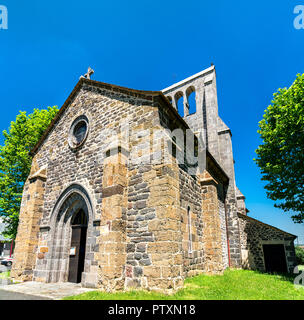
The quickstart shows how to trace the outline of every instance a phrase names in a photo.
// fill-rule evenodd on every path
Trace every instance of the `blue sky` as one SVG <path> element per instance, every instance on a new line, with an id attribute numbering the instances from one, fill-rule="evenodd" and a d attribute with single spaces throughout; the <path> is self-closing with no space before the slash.
<path id="1" fill-rule="evenodd" d="M 295 5 L 304 4 L 304 0 L 276 1 L 272 0 L 251 2 L 245 1 L 206 0 L 170 1 L 149 0 L 141 1 L 80 1 L 36 0 L 24 1 L 0 0 L 0 4 L 8 7 L 8 30 L 0 30 L 0 85 L 1 107 L 0 130 L 6 129 L 20 110 L 31 112 L 34 107 L 61 106 L 83 73 L 91 66 L 95 71 L 94 79 L 137 89 L 160 90 L 208 67 L 213 62 L 216 67 L 220 116 L 232 130 L 237 184 L 246 197 L 246 203 L 251 216 L 300 236 L 304 244 L 304 225 L 295 225 L 288 214 L 274 208 L 272 200 L 267 200 L 259 170 L 253 161 L 255 150 L 260 142 L 257 132 L 258 124 L 275 91 L 280 87 L 290 86 L 298 73 L 304 73 L 304 30 L 296 30 L 292 23 L 296 16 L 293 12 Z"/>

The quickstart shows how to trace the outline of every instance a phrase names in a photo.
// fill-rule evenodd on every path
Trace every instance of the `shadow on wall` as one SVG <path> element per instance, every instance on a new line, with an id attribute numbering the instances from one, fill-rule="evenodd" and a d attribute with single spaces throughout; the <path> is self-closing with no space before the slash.
<path id="1" fill-rule="evenodd" d="M 244 230 L 244 234 L 246 235 L 246 243 L 245 247 L 243 242 L 241 253 L 242 255 L 242 268 L 244 269 L 257 271 L 261 272 L 265 272 L 265 268 L 263 258 L 263 252 L 261 246 L 259 246 L 259 239 L 254 236 L 256 236 L 252 231 L 251 225 L 246 223 Z"/>

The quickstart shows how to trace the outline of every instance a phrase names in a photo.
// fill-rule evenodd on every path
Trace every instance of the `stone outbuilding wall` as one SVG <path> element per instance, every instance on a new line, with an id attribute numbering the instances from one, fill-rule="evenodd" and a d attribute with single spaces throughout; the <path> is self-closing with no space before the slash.
<path id="1" fill-rule="evenodd" d="M 238 214 L 240 223 L 241 244 L 242 254 L 242 268 L 264 271 L 266 271 L 264 255 L 263 249 L 263 245 L 272 244 L 281 244 L 284 246 L 286 261 L 288 272 L 292 273 L 296 265 L 296 261 L 294 244 L 295 236 L 272 226 L 262 223 L 262 222 L 242 214 Z"/>

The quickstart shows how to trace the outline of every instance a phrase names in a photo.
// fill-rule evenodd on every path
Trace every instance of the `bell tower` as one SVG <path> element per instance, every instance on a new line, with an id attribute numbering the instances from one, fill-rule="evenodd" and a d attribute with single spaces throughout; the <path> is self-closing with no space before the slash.
<path id="1" fill-rule="evenodd" d="M 240 191 L 236 188 L 232 142 L 232 134 L 230 129 L 219 116 L 218 106 L 215 65 L 210 67 L 162 90 L 163 94 L 168 98 L 172 105 L 184 119 L 192 131 L 197 135 L 201 135 L 208 150 L 220 166 L 222 167 L 229 178 L 229 185 L 226 191 L 226 209 L 230 246 L 232 265 L 238 267 L 241 262 L 241 255 L 239 241 L 239 230 L 237 212 L 244 212 L 243 207 L 245 206 L 244 197 L 240 198 Z M 190 106 L 190 101 L 189 96 L 194 93 L 195 95 L 195 106 Z"/>

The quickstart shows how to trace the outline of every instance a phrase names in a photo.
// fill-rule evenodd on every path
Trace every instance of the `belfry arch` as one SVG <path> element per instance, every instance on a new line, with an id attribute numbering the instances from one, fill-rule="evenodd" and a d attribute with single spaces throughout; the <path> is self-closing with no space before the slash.
<path id="1" fill-rule="evenodd" d="M 179 91 L 175 94 L 174 100 L 175 98 L 175 103 L 177 110 L 181 117 L 184 117 L 184 96 L 183 92 Z"/>
<path id="2" fill-rule="evenodd" d="M 187 111 L 188 115 L 191 115 L 196 113 L 196 91 L 194 86 L 190 86 L 186 91 L 186 95 Z"/>

